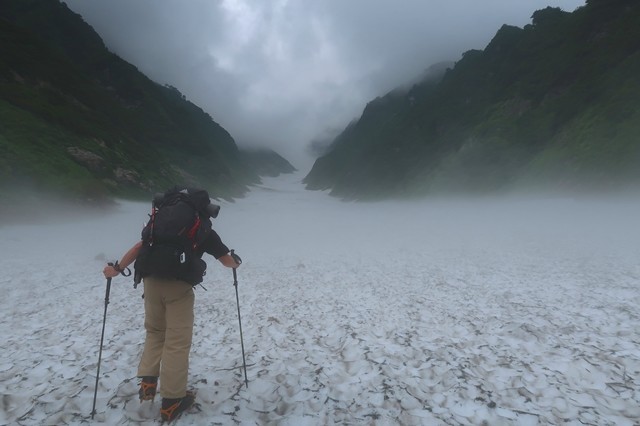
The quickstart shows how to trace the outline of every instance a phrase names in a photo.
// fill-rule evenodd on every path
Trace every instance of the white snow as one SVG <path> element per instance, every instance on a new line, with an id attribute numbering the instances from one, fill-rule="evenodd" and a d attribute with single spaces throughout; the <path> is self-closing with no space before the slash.
<path id="1" fill-rule="evenodd" d="M 242 256 L 245 264 L 237 271 L 249 386 L 245 389 L 233 274 L 209 257 L 205 288 L 196 289 L 196 323 L 191 357 L 190 384 L 197 389 L 200 407 L 181 417 L 179 425 L 225 424 L 518 425 L 640 425 L 640 201 L 632 199 L 522 199 L 428 200 L 411 202 L 347 203 L 334 200 L 324 193 L 304 191 L 297 175 L 269 180 L 236 203 L 224 202 L 215 226 L 225 242 Z M 53 223 L 0 226 L 0 263 L 1 277 L 0 424 L 42 425 L 90 424 L 106 285 L 101 273 L 105 261 L 118 259 L 137 239 L 150 205 L 122 201 L 116 213 L 100 216 L 70 216 Z M 141 288 L 133 290 L 131 278 L 114 278 L 108 308 L 95 422 L 106 424 L 159 424 L 159 402 L 139 404 L 135 376 L 144 338 Z"/>

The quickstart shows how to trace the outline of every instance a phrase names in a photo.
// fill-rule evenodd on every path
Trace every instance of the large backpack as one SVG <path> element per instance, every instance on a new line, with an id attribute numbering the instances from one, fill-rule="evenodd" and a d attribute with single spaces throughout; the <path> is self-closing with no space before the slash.
<path id="1" fill-rule="evenodd" d="M 208 208 L 211 204 L 208 194 L 205 190 L 190 188 L 176 188 L 154 197 L 150 218 L 142 232 L 142 239 L 143 245 L 134 265 L 136 272 L 134 281 L 137 283 L 146 276 L 153 276 L 158 278 L 183 280 L 193 285 L 201 283 L 206 270 L 206 264 L 201 258 L 202 251 L 199 249 L 211 230 Z"/>

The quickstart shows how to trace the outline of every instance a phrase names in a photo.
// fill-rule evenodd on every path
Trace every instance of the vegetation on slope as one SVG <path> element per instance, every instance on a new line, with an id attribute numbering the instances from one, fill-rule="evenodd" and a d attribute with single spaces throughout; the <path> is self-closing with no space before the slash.
<path id="1" fill-rule="evenodd" d="M 605 190 L 640 181 L 640 25 L 640 3 L 631 0 L 591 1 L 571 14 L 552 7 L 535 11 L 531 24 L 521 28 L 504 25 L 483 51 L 470 50 L 438 81 L 426 80 L 406 92 L 395 91 L 368 103 L 361 117 L 336 138 L 329 152 L 317 160 L 305 181 L 308 189 L 331 189 L 332 194 L 342 197 L 363 199 L 405 195 L 410 196 L 446 191 L 485 192 L 527 187 L 554 189 L 574 189 L 595 188 Z"/>
<path id="2" fill-rule="evenodd" d="M 244 158 L 230 135 L 200 108 L 187 100 L 176 88 L 155 83 L 107 49 L 97 33 L 77 15 L 57 0 L 4 0 L 0 5 L 0 151 L 0 188 L 28 187 L 40 191 L 52 191 L 82 198 L 101 198 L 112 195 L 138 197 L 175 184 L 203 185 L 215 197 L 234 197 L 242 195 L 250 184 L 259 182 L 258 174 Z"/>

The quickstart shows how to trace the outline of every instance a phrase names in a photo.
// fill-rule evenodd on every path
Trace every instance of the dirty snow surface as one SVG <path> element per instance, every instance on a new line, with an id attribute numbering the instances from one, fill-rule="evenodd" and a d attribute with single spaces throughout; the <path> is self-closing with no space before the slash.
<path id="1" fill-rule="evenodd" d="M 224 201 L 215 226 L 224 241 L 244 258 L 238 273 L 239 297 L 249 386 L 244 385 L 237 305 L 232 273 L 210 257 L 204 288 L 196 289 L 196 320 L 190 370 L 190 386 L 197 390 L 197 406 L 177 420 L 177 425 L 252 424 L 305 425 L 329 424 L 404 425 L 640 425 L 640 203 L 637 199 L 523 198 L 370 203 L 347 203 L 330 198 L 326 193 L 304 191 L 296 175 L 268 180 L 234 203 Z M 141 289 L 133 290 L 131 278 L 117 277 L 112 282 L 94 421 L 91 416 L 107 281 L 100 275 L 105 261 L 118 259 L 137 240 L 150 205 L 122 201 L 116 211 L 106 215 L 58 217 L 55 222 L 0 226 L 1 274 L 0 424 L 44 425 L 85 424 L 159 424 L 159 400 L 139 404 L 135 374 L 144 339 Z"/>

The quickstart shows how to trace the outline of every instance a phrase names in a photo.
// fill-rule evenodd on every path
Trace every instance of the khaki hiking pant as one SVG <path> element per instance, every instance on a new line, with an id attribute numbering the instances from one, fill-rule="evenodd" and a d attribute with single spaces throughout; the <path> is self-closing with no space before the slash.
<path id="1" fill-rule="evenodd" d="M 186 395 L 189 361 L 189 353 L 191 348 L 194 319 L 194 294 L 192 286 L 184 281 L 159 279 L 147 276 L 144 280 L 144 297 L 146 338 L 143 352 L 138 371 L 138 376 L 154 376 L 160 378 L 160 392 L 163 398 L 180 398 Z"/>

